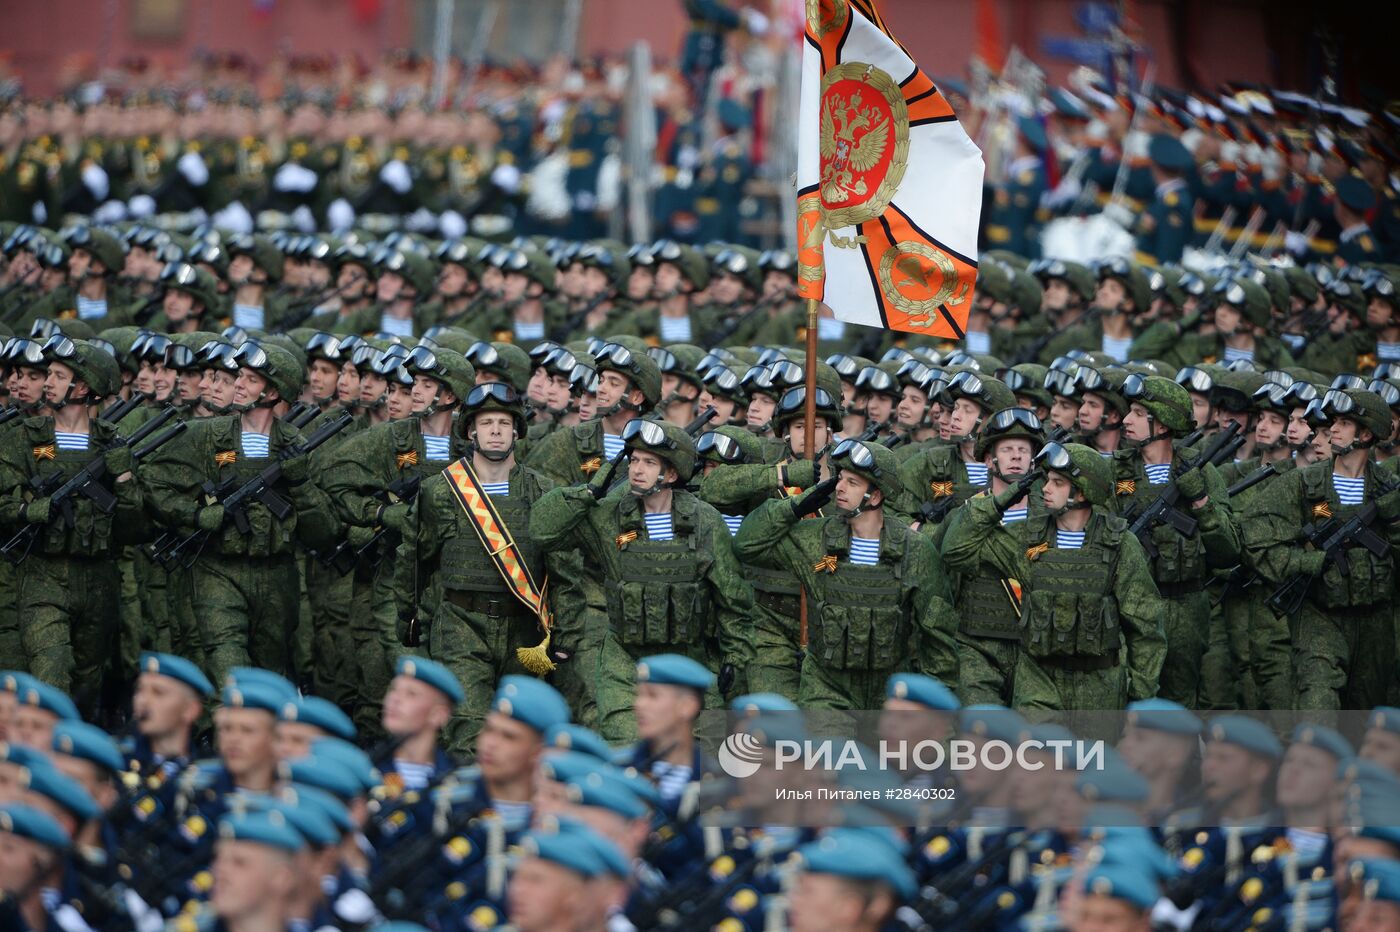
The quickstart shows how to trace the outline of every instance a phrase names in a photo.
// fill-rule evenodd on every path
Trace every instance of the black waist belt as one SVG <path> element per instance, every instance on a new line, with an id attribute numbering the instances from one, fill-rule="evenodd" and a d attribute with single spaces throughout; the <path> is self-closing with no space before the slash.
<path id="1" fill-rule="evenodd" d="M 1199 579 L 1175 583 L 1158 583 L 1157 587 L 1161 596 L 1165 598 L 1175 598 L 1203 591 L 1206 584 L 1206 579 Z"/>
<path id="2" fill-rule="evenodd" d="M 1094 657 L 1084 657 L 1074 656 L 1041 658 L 1040 662 L 1050 666 L 1074 672 L 1090 672 L 1110 669 L 1119 665 L 1119 655 L 1115 653 Z"/>
<path id="3" fill-rule="evenodd" d="M 444 594 L 445 600 L 469 612 L 483 614 L 489 617 L 497 617 L 530 616 L 523 603 L 504 590 L 497 592 L 486 592 L 471 590 L 445 589 Z"/>

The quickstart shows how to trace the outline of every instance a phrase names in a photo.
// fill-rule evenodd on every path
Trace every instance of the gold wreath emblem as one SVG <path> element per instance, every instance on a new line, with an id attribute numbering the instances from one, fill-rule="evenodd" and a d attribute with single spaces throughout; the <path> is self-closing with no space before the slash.
<path id="1" fill-rule="evenodd" d="M 956 266 L 947 254 L 926 244 L 912 241 L 901 241 L 886 251 L 881 260 L 879 274 L 882 290 L 893 306 L 911 317 L 910 325 L 927 326 L 933 322 L 933 315 L 939 306 L 956 306 L 968 298 L 968 287 L 966 283 L 959 284 Z M 940 277 L 937 283 L 931 280 L 934 268 Z M 911 291 L 929 295 L 925 297 L 914 296 Z"/>
<path id="2" fill-rule="evenodd" d="M 824 18 L 822 12 L 823 0 L 807 0 L 806 5 L 807 22 L 819 40 L 828 35 L 844 29 L 849 15 L 847 0 L 825 0 L 825 4 L 830 8 L 830 15 Z"/>
<path id="3" fill-rule="evenodd" d="M 902 180 L 907 165 L 910 144 L 907 106 L 898 85 L 887 73 L 871 64 L 850 61 L 832 68 L 823 78 L 821 94 L 820 143 L 820 190 L 824 229 L 835 230 L 872 220 L 884 214 Z M 891 158 L 882 178 L 874 175 L 892 144 Z M 861 82 L 862 87 L 843 92 L 834 85 L 849 81 Z M 879 95 L 872 100 L 864 94 L 865 87 Z"/>

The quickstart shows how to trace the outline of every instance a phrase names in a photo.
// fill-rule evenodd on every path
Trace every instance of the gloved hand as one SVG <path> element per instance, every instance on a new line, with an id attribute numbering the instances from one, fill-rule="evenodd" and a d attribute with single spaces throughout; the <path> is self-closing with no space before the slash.
<path id="1" fill-rule="evenodd" d="M 421 625 L 415 615 L 399 615 L 397 625 L 397 632 L 400 643 L 406 647 L 415 648 L 420 646 L 422 638 L 422 632 Z"/>
<path id="2" fill-rule="evenodd" d="M 1311 247 L 1310 240 L 1304 233 L 1296 231 L 1289 231 L 1285 233 L 1284 247 L 1287 251 L 1295 256 L 1301 257 L 1305 255 Z"/>
<path id="3" fill-rule="evenodd" d="M 216 504 L 201 508 L 197 515 L 197 526 L 202 530 L 210 532 L 217 532 L 222 527 L 225 520 L 225 508 L 221 505 Z"/>
<path id="4" fill-rule="evenodd" d="M 1033 485 L 1041 476 L 1040 471 L 1032 471 L 1023 476 L 1016 482 L 994 496 L 994 501 L 999 513 L 1004 513 L 1013 504 L 1027 494 Z"/>
<path id="5" fill-rule="evenodd" d="M 118 477 L 134 470 L 134 462 L 129 447 L 123 444 L 108 449 L 104 455 L 104 464 L 109 476 Z"/>
<path id="6" fill-rule="evenodd" d="M 27 503 L 22 510 L 22 517 L 27 523 L 36 524 L 47 524 L 50 516 L 50 498 L 44 497 Z"/>
<path id="7" fill-rule="evenodd" d="M 569 651 L 557 648 L 551 647 L 547 653 L 550 660 L 557 666 L 567 662 L 571 659 L 572 653 Z"/>
<path id="8" fill-rule="evenodd" d="M 618 464 L 628 455 L 625 447 L 619 454 L 609 461 L 594 473 L 587 486 L 596 501 L 601 501 L 606 495 L 614 479 Z"/>
<path id="9" fill-rule="evenodd" d="M 724 663 L 721 667 L 717 680 L 717 689 L 721 696 L 727 698 L 734 684 L 736 677 L 736 669 L 733 664 L 728 663 Z"/>
<path id="10" fill-rule="evenodd" d="M 1206 496 L 1207 490 L 1206 478 L 1200 469 L 1191 469 L 1176 478 L 1177 487 L 1184 499 L 1189 502 L 1194 502 Z"/>
<path id="11" fill-rule="evenodd" d="M 782 468 L 786 486 L 796 486 L 806 490 L 810 488 L 817 482 L 818 466 L 817 461 L 804 459 L 785 464 Z"/>
<path id="12" fill-rule="evenodd" d="M 299 485 L 307 480 L 309 476 L 309 456 L 301 455 L 284 461 L 281 466 L 282 477 L 291 485 Z"/>
<path id="13" fill-rule="evenodd" d="M 379 523 L 385 527 L 396 531 L 403 532 L 407 529 L 407 518 L 410 506 L 401 502 L 387 505 L 382 508 L 379 517 Z"/>
<path id="14" fill-rule="evenodd" d="M 817 484 L 801 495 L 790 500 L 794 516 L 800 518 L 810 514 L 814 514 L 831 501 L 837 482 L 837 478 L 833 476 Z"/>

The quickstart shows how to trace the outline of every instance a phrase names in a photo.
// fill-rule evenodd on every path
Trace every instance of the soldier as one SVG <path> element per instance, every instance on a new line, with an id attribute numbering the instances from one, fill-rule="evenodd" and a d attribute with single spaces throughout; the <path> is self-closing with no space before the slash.
<path id="1" fill-rule="evenodd" d="M 981 563 L 991 563 L 1006 578 L 1020 581 L 1020 646 L 1013 679 L 1013 707 L 1020 709 L 1120 709 L 1128 701 L 1154 696 L 1166 647 L 1160 621 L 1161 607 L 1143 551 L 1122 520 L 1112 514 L 1111 468 L 1098 453 L 1083 445 L 1050 443 L 1041 448 L 1034 462 L 1046 472 L 1040 502 L 1045 512 L 1013 525 L 1002 525 L 1001 513 L 1026 494 L 1034 477 L 1031 473 L 998 494 L 974 498 L 944 536 L 944 551 L 951 567 L 967 573 L 982 572 Z M 995 534 L 998 524 L 1011 534 Z"/>
<path id="2" fill-rule="evenodd" d="M 501 301 L 496 315 L 488 321 L 496 340 L 511 343 L 526 351 L 554 335 L 558 331 L 563 308 L 546 298 L 555 290 L 556 267 L 546 254 L 535 250 L 507 249 L 496 251 L 489 261 L 503 273 Z"/>
<path id="3" fill-rule="evenodd" d="M 792 573 L 808 593 L 810 644 L 802 665 L 800 691 L 803 706 L 839 709 L 875 709 L 882 703 L 887 677 L 907 661 L 911 638 L 921 671 L 947 681 L 956 676 L 948 581 L 936 549 L 886 510 L 885 501 L 896 501 L 903 492 L 894 455 L 880 444 L 849 440 L 839 443 L 829 459 L 837 475 L 816 483 L 799 496 L 767 501 L 745 519 L 735 540 L 740 560 Z M 835 515 L 801 522 L 833 500 L 838 511 Z"/>
<path id="4" fill-rule="evenodd" d="M 271 294 L 270 290 L 282 278 L 284 259 L 281 250 L 266 237 L 241 235 L 229 240 L 226 246 L 229 262 L 226 278 L 233 290 L 231 298 L 231 323 L 240 328 L 273 331 L 281 324 L 285 313 L 285 303 Z"/>
<path id="5" fill-rule="evenodd" d="M 1337 258 L 1351 266 L 1379 262 L 1382 256 L 1375 237 L 1366 219 L 1377 205 L 1375 190 L 1361 178 L 1349 174 L 1336 181 L 1335 220 L 1341 230 L 1337 243 Z"/>
<path id="6" fill-rule="evenodd" d="M 288 905 L 297 888 L 298 874 L 294 869 L 295 858 L 307 848 L 306 839 L 289 824 L 283 812 L 275 809 L 271 811 L 233 814 L 219 822 L 216 852 L 211 866 L 212 888 L 204 925 L 230 929 L 281 926 L 290 919 Z"/>
<path id="7" fill-rule="evenodd" d="M 7 925 L 18 930 L 35 930 L 53 928 L 56 924 L 45 903 L 50 878 L 61 869 L 72 838 L 55 819 L 39 809 L 16 802 L 8 802 L 0 806 L 0 834 L 7 850 L 14 853 L 0 862 L 0 885 L 8 894 L 0 904 L 0 914 Z"/>
<path id="8" fill-rule="evenodd" d="M 1163 699 L 1150 698 L 1130 702 L 1126 708 L 1126 718 L 1122 735 L 1115 748 L 1129 766 L 1147 779 L 1150 789 L 1143 810 L 1148 822 L 1160 821 L 1181 807 L 1183 799 L 1196 787 L 1199 774 L 1197 751 L 1203 724 L 1197 716 L 1178 703 Z"/>
<path id="9" fill-rule="evenodd" d="M 1020 584 L 1004 578 L 993 565 L 982 564 L 975 572 L 960 572 L 955 578 L 953 607 L 958 619 L 958 696 L 968 704 L 989 703 L 1007 705 L 1011 700 L 1018 644 L 1021 638 L 1020 623 L 1021 594 L 1017 590 Z M 1045 441 L 1041 422 L 1034 414 L 1019 407 L 1003 409 L 985 420 L 979 432 L 974 452 L 987 468 L 990 493 L 995 496 L 1018 484 L 1032 469 L 1033 458 Z M 1013 503 L 1002 513 L 1001 526 L 990 533 L 1016 537 L 1006 526 L 1027 519 L 1029 502 L 1025 497 Z M 941 541 L 966 511 L 960 507 L 941 527 L 933 528 L 935 539 Z"/>
<path id="10" fill-rule="evenodd" d="M 17 328 L 26 329 L 38 318 L 76 319 L 103 327 L 121 326 L 131 319 L 130 293 L 116 280 L 125 263 L 125 250 L 120 240 L 103 230 L 80 225 L 67 233 L 66 242 L 73 252 L 68 256 L 67 283 L 29 305 L 16 322 Z"/>
<path id="11" fill-rule="evenodd" d="M 704 254 L 693 248 L 667 239 L 655 243 L 651 251 L 655 264 L 655 281 L 651 297 L 656 302 L 653 306 L 640 308 L 626 321 L 618 325 L 617 332 L 636 334 L 652 345 L 675 343 L 705 344 L 716 323 L 714 313 L 697 305 L 697 296 L 710 284 L 710 269 Z"/>
<path id="12" fill-rule="evenodd" d="M 1128 376 L 1126 371 L 1115 366 L 1094 367 L 1085 364 L 1077 370 L 1076 381 L 1080 402 L 1077 423 L 1076 439 L 1085 445 L 1091 446 L 1108 459 L 1119 450 L 1123 437 L 1122 422 L 1128 411 L 1129 405 L 1123 393 L 1123 386 Z"/>
<path id="13" fill-rule="evenodd" d="M 336 449 L 336 462 L 325 469 L 320 481 L 338 516 L 349 528 L 347 539 L 372 564 L 356 568 L 355 611 L 349 612 L 357 672 L 357 728 L 374 731 L 379 703 L 391 678 L 392 660 L 400 646 L 418 647 L 423 636 L 422 621 L 431 615 L 431 606 L 399 605 L 394 595 L 395 549 L 402 536 L 414 533 L 409 509 L 423 479 L 436 474 L 466 452 L 467 439 L 452 429 L 457 409 L 471 391 L 477 373 L 461 354 L 447 348 L 417 347 L 404 358 L 386 353 L 377 367 L 394 377 L 386 407 L 391 419 L 357 434 Z M 412 378 L 410 404 L 395 418 L 402 377 Z M 420 594 L 416 585 L 407 591 L 412 597 Z M 407 570 L 418 570 L 416 561 Z"/>
<path id="14" fill-rule="evenodd" d="M 834 932 L 875 932 L 889 922 L 902 902 L 914 899 L 917 889 L 916 879 L 893 842 L 862 831 L 851 829 L 833 829 L 818 840 L 803 846 L 797 852 L 801 869 L 790 900 L 789 923 L 794 932 L 814 932 L 819 929 Z"/>
<path id="15" fill-rule="evenodd" d="M 193 750 L 193 729 L 202 712 L 202 702 L 213 694 L 213 687 L 196 665 L 183 658 L 172 655 L 147 652 L 141 656 L 135 691 L 132 698 L 132 714 L 136 723 L 135 734 L 124 753 L 128 761 L 127 769 L 135 771 L 143 778 L 155 777 L 163 783 L 191 762 Z"/>
<path id="16" fill-rule="evenodd" d="M 1181 474 L 1182 465 L 1192 454 L 1174 449 L 1173 439 L 1190 431 L 1191 407 L 1186 391 L 1178 384 L 1159 376 L 1134 375 L 1125 380 L 1122 391 L 1130 406 L 1123 422 L 1124 438 L 1133 445 L 1114 456 L 1114 490 L 1119 510 L 1137 516 L 1174 485 L 1181 502 L 1197 525 L 1189 535 L 1164 518 L 1143 529 L 1138 539 L 1150 540 L 1150 566 L 1156 586 L 1162 596 L 1168 653 L 1162 672 L 1161 695 L 1193 709 L 1198 698 L 1201 659 L 1205 651 L 1210 601 L 1203 589 L 1212 569 L 1225 569 L 1237 563 L 1242 548 L 1239 527 L 1229 505 L 1224 484 L 1214 466 L 1206 462 Z"/>
<path id="17" fill-rule="evenodd" d="M 4 501 L 0 522 L 8 534 L 32 535 L 30 542 L 14 552 L 25 562 L 18 572 L 19 590 L 16 604 L 28 669 L 36 676 L 67 691 L 81 684 L 83 704 L 90 714 L 97 709 L 111 656 L 108 649 L 117 629 L 118 576 L 113 549 L 138 539 L 142 528 L 140 484 L 133 482 L 134 461 L 114 426 L 96 416 L 98 404 L 120 390 L 120 376 L 114 360 L 104 351 L 57 334 L 44 346 L 48 363 L 43 402 L 52 415 L 29 417 L 5 432 L 0 448 L 0 486 Z M 112 492 L 110 508 L 99 508 L 94 498 L 79 493 L 68 498 L 62 508 L 51 509 L 50 496 L 98 457 L 105 463 L 97 481 Z"/>
<path id="18" fill-rule="evenodd" d="M 597 695 L 600 734 L 610 741 L 628 741 L 635 735 L 630 676 L 640 656 L 661 652 L 682 653 L 719 673 L 718 694 L 729 695 L 753 659 L 747 620 L 752 608 L 752 591 L 738 569 L 728 531 L 717 511 L 683 489 L 695 470 L 695 444 L 682 428 L 638 418 L 628 422 L 623 434 L 623 452 L 631 452 L 627 483 L 609 493 L 614 466 L 598 471 L 587 485 L 553 490 L 537 503 L 530 520 L 530 533 L 542 547 L 576 543 L 602 570 L 607 593 L 609 622 L 599 657 Z"/>
<path id="19" fill-rule="evenodd" d="M 521 842 L 522 858 L 512 873 L 508 890 L 509 911 L 512 927 L 520 932 L 549 932 L 566 927 L 584 932 L 598 932 L 611 927 L 609 916 L 616 910 L 621 899 L 618 882 L 629 879 L 630 871 L 625 857 L 614 843 L 585 825 L 571 820 L 558 820 L 554 831 L 538 829 L 525 835 Z"/>
<path id="20" fill-rule="evenodd" d="M 655 783 L 666 817 L 677 819 L 683 796 L 689 789 L 714 776 L 716 765 L 703 754 L 694 734 L 695 722 L 703 708 L 705 696 L 715 685 L 715 675 L 695 660 L 681 655 L 658 655 L 641 659 L 636 670 L 635 706 L 639 741 L 620 756 L 619 765 L 633 768 Z"/>
<path id="21" fill-rule="evenodd" d="M 471 453 L 426 481 L 405 523 L 413 530 L 405 535 L 395 559 L 397 602 L 402 606 L 418 605 L 414 583 L 434 591 L 423 603 L 436 606 L 427 624 L 430 655 L 464 683 L 491 684 L 512 673 L 541 673 L 554 661 L 524 663 L 544 635 L 553 658 L 568 657 L 581 633 L 572 627 L 582 621 L 577 586 L 582 573 L 575 551 L 541 551 L 528 534 L 530 510 L 555 483 L 515 461 L 514 449 L 525 428 L 522 399 L 509 384 L 494 382 L 475 386 L 467 396 L 455 428 Z M 484 691 L 475 690 L 455 710 L 447 729 L 449 749 L 459 757 L 469 755 L 488 705 Z M 435 568 L 420 577 L 420 567 Z"/>
<path id="22" fill-rule="evenodd" d="M 280 418 L 302 387 L 304 369 L 293 353 L 278 346 L 249 343 L 239 348 L 232 360 L 239 366 L 232 403 L 235 414 L 193 421 L 181 441 L 163 448 L 142 471 L 154 516 L 184 542 L 178 554 L 187 562 L 193 560 L 191 576 L 207 673 L 214 682 L 222 681 L 231 667 L 248 665 L 250 659 L 275 672 L 292 669 L 291 644 L 297 621 L 299 584 L 294 556 L 296 539 L 315 547 L 332 534 L 327 499 L 316 485 L 307 482 L 311 459 L 299 450 L 300 433 Z M 280 517 L 261 500 L 244 503 L 242 519 L 228 513 L 222 501 L 276 461 L 282 466 L 272 494 L 288 496 L 286 514 Z"/>
<path id="23" fill-rule="evenodd" d="M 160 311 L 150 319 L 148 326 L 157 332 L 188 333 L 207 329 L 213 325 L 214 318 L 223 314 L 217 292 L 217 281 L 209 273 L 186 262 L 181 261 L 168 263 L 160 272 L 159 282 L 164 288 Z"/>
<path id="24" fill-rule="evenodd" d="M 1333 458 L 1286 473 L 1251 499 L 1246 522 L 1250 532 L 1247 542 L 1252 562 L 1272 587 L 1288 584 L 1304 589 L 1306 597 L 1288 606 L 1286 598 L 1272 603 L 1290 615 L 1293 637 L 1293 674 L 1298 709 L 1369 708 L 1392 699 L 1391 679 L 1381 670 L 1394 654 L 1394 618 L 1390 607 L 1394 590 L 1394 562 L 1361 546 L 1354 536 L 1340 544 L 1349 572 L 1343 573 L 1332 553 L 1299 545 L 1300 528 L 1321 537 L 1324 529 L 1335 529 L 1369 504 L 1377 514 L 1369 530 L 1396 545 L 1400 512 L 1400 492 L 1375 463 L 1372 448 L 1390 429 L 1390 413 L 1381 396 L 1360 389 L 1330 390 L 1321 401 L 1322 412 L 1331 419 L 1327 434 Z"/>
<path id="25" fill-rule="evenodd" d="M 1194 199 L 1187 176 L 1195 173 L 1192 156 L 1176 137 L 1158 133 L 1149 141 L 1148 154 L 1156 187 L 1152 201 L 1139 219 L 1138 247 L 1141 261 L 1151 265 L 1178 263 L 1193 234 L 1194 224 Z"/>
<path id="26" fill-rule="evenodd" d="M 374 763 L 387 777 L 385 784 L 393 798 L 401 791 L 420 791 L 437 781 L 454 767 L 453 761 L 441 747 L 440 738 L 455 709 L 466 698 L 461 684 L 451 672 L 436 662 L 411 655 L 402 655 L 397 660 L 395 674 L 383 699 L 382 728 L 393 740 L 392 755 Z"/>

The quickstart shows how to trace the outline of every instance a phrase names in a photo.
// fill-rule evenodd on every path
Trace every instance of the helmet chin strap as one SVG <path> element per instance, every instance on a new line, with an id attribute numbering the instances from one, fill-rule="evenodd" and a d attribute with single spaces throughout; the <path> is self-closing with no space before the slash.
<path id="1" fill-rule="evenodd" d="M 597 412 L 596 416 L 600 418 L 607 418 L 626 410 L 630 410 L 639 414 L 642 412 L 642 407 L 628 401 L 624 396 L 606 409 Z"/>
<path id="2" fill-rule="evenodd" d="M 512 455 L 518 438 L 518 431 L 513 430 L 510 444 L 504 451 L 488 451 L 482 448 L 477 440 L 478 433 L 474 428 L 469 435 L 472 454 L 478 453 L 490 462 L 497 463 L 502 462 Z"/>
<path id="3" fill-rule="evenodd" d="M 1091 503 L 1086 499 L 1082 497 L 1082 493 L 1080 493 L 1080 498 L 1075 501 L 1068 502 L 1064 505 L 1056 509 L 1048 510 L 1048 514 L 1053 518 L 1062 516 L 1072 511 L 1077 510 L 1087 509 L 1091 507 Z"/>
<path id="4" fill-rule="evenodd" d="M 984 419 L 980 417 L 975 420 L 969 433 L 961 435 L 950 435 L 949 441 L 959 444 L 966 443 L 975 439 L 978 432 Z"/>

